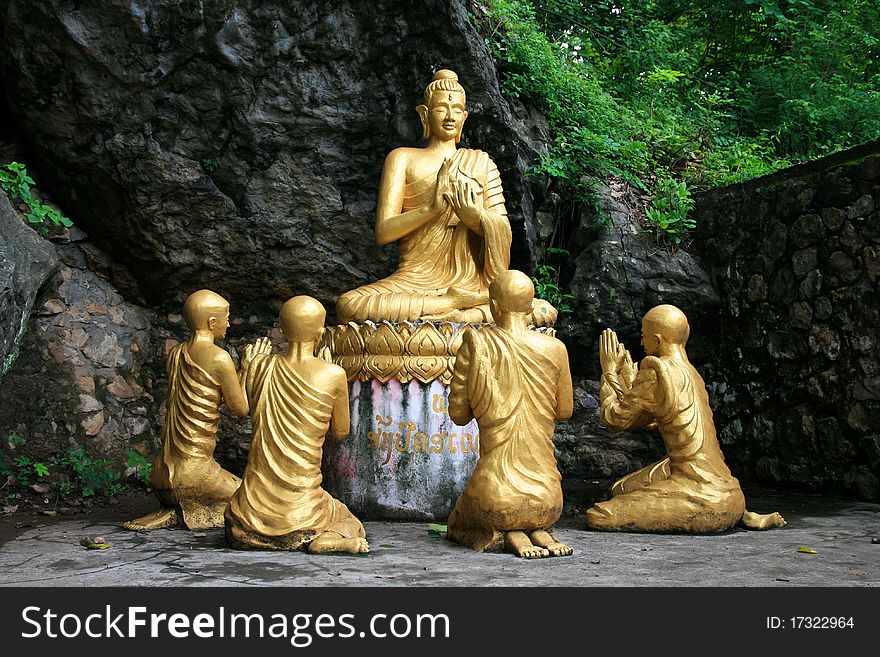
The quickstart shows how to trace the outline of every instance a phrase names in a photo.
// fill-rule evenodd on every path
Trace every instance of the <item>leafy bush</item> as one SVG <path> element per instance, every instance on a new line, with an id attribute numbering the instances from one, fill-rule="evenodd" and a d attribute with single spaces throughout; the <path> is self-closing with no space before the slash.
<path id="1" fill-rule="evenodd" d="M 534 171 L 550 176 L 580 200 L 590 200 L 590 179 L 618 176 L 653 194 L 656 200 L 645 211 L 661 232 L 680 236 L 692 223 L 681 219 L 680 195 L 667 180 L 674 178 L 694 190 L 740 181 L 880 137 L 880 3 L 875 0 L 692 0 L 686 3 L 661 0 L 627 3 L 607 0 L 486 0 L 479 25 L 499 66 L 503 93 L 529 99 L 547 114 L 555 138 L 548 151 L 540 156 Z"/>
<path id="2" fill-rule="evenodd" d="M 568 314 L 573 310 L 569 302 L 576 297 L 571 294 L 565 293 L 559 283 L 559 273 L 556 267 L 545 261 L 537 266 L 536 273 L 532 278 L 535 289 L 535 296 L 546 301 L 556 308 L 559 315 Z M 547 255 L 571 255 L 566 250 L 552 247 L 547 249 Z"/>
<path id="3" fill-rule="evenodd" d="M 128 469 L 125 474 L 133 473 L 143 485 L 149 487 L 149 480 L 152 467 L 152 463 L 147 460 L 143 455 L 133 450 L 129 450 L 127 454 L 127 459 L 126 464 Z"/>
<path id="4" fill-rule="evenodd" d="M 671 178 L 667 178 L 660 181 L 657 187 L 657 192 L 650 204 L 646 209 L 646 215 L 651 229 L 661 235 L 669 238 L 676 244 L 680 243 L 682 235 L 695 228 L 695 221 L 688 213 L 693 207 L 694 202 L 684 181 L 677 181 Z"/>
<path id="5" fill-rule="evenodd" d="M 122 473 L 118 471 L 111 460 L 93 458 L 83 445 L 76 445 L 70 449 L 61 461 L 61 465 L 68 469 L 73 476 L 75 485 L 77 484 L 83 497 L 88 497 L 96 495 L 113 496 L 126 489 L 126 485 L 122 480 Z"/>
<path id="6" fill-rule="evenodd" d="M 26 220 L 32 224 L 43 225 L 47 224 L 69 227 L 73 225 L 72 221 L 55 208 L 33 197 L 32 186 L 36 183 L 28 174 L 25 165 L 17 162 L 0 165 L 0 185 L 11 197 L 20 199 L 26 203 L 29 211 Z"/>

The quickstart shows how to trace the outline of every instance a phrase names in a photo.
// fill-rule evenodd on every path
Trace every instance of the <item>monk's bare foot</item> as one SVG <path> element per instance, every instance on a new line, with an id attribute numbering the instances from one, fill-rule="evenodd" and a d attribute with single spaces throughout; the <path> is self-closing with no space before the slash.
<path id="1" fill-rule="evenodd" d="M 527 559 L 540 558 L 545 558 L 550 556 L 549 550 L 540 546 L 533 545 L 526 534 L 521 531 L 511 531 L 506 534 L 505 539 L 505 545 L 506 549 L 519 557 Z"/>
<path id="2" fill-rule="evenodd" d="M 741 521 L 744 527 L 755 530 L 763 530 L 785 526 L 787 524 L 783 517 L 777 512 L 766 514 L 761 514 L 745 511 Z"/>
<path id="3" fill-rule="evenodd" d="M 548 550 L 550 555 L 554 557 L 571 555 L 574 552 L 572 548 L 560 542 L 556 541 L 550 533 L 544 530 L 535 530 L 528 535 L 533 544 Z"/>
<path id="4" fill-rule="evenodd" d="M 322 534 L 310 543 L 308 549 L 309 553 L 319 554 L 333 552 L 342 552 L 356 554 L 369 552 L 369 548 L 367 540 L 361 537 L 345 538 L 335 535 Z"/>
<path id="5" fill-rule="evenodd" d="M 178 515 L 176 509 L 161 509 L 137 519 L 129 521 L 123 524 L 123 528 L 134 531 L 147 531 L 177 526 L 180 524 Z"/>

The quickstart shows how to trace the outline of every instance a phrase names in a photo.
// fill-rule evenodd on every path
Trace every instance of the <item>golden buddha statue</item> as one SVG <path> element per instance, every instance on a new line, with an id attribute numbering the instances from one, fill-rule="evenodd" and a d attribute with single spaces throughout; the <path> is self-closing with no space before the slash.
<path id="1" fill-rule="evenodd" d="M 225 350 L 214 344 L 215 340 L 225 337 L 229 322 L 229 303 L 211 290 L 198 290 L 186 299 L 182 312 L 192 335 L 189 340 L 178 345 L 172 350 L 167 359 L 168 388 L 162 450 L 157 457 L 151 470 L 150 483 L 163 508 L 146 516 L 125 523 L 123 527 L 133 530 L 149 530 L 180 525 L 193 529 L 223 526 L 223 516 L 228 500 L 240 484 L 240 479 L 222 468 L 213 458 L 221 405 L 224 401 L 236 416 L 245 416 L 248 405 L 231 357 Z"/>
<path id="2" fill-rule="evenodd" d="M 379 189 L 375 236 L 380 245 L 400 240 L 400 257 L 397 271 L 382 280 L 342 294 L 337 301 L 338 323 L 388 320 L 394 322 L 421 320 L 481 323 L 491 321 L 488 300 L 488 285 L 509 266 L 512 236 L 497 166 L 485 152 L 457 147 L 466 117 L 465 94 L 454 71 L 438 70 L 424 92 L 424 104 L 417 106 L 427 144 L 424 148 L 397 148 L 386 157 Z M 553 326 L 557 312 L 549 303 L 537 299 L 530 310 L 530 323 L 539 326 Z"/>
<path id="3" fill-rule="evenodd" d="M 573 408 L 573 392 L 566 348 L 560 340 L 527 329 L 535 288 L 530 278 L 521 272 L 510 270 L 500 274 L 490 285 L 490 305 L 497 327 L 467 328 L 457 354 L 448 403 L 448 415 L 460 426 L 476 418 L 480 431 L 480 456 L 474 471 L 448 519 L 448 538 L 477 551 L 509 551 L 520 557 L 529 558 L 570 555 L 573 549 L 554 539 L 552 531 L 562 512 L 563 498 L 553 445 L 554 420 L 570 418 Z"/>
<path id="4" fill-rule="evenodd" d="M 650 310 L 642 320 L 642 343 L 647 356 L 638 367 L 612 330 L 606 329 L 600 337 L 600 360 L 603 372 L 600 393 L 600 413 L 603 422 L 612 429 L 658 428 L 667 451 L 667 457 L 626 476 L 611 486 L 611 500 L 597 503 L 585 513 L 588 528 L 604 530 L 705 533 L 727 531 L 739 523 L 751 530 L 785 526 L 785 520 L 777 513 L 762 515 L 746 511 L 744 497 L 739 483 L 727 467 L 717 438 L 704 381 L 689 361 L 684 347 L 691 331 L 686 317 L 676 306 L 660 305 Z"/>
<path id="5" fill-rule="evenodd" d="M 242 549 L 307 550 L 312 553 L 334 552 L 367 553 L 368 548 L 363 525 L 346 507 L 323 489 L 321 468 L 323 445 L 328 430 L 339 440 L 349 434 L 349 403 L 347 379 L 343 369 L 314 355 L 323 330 L 325 312 L 319 301 L 307 296 L 298 296 L 287 301 L 281 308 L 280 320 L 283 333 L 290 343 L 285 355 L 272 355 L 270 342 L 265 338 L 245 348 L 249 366 L 243 375 L 253 422 L 253 439 L 241 487 L 233 495 L 226 512 L 226 538 L 231 547 Z"/>

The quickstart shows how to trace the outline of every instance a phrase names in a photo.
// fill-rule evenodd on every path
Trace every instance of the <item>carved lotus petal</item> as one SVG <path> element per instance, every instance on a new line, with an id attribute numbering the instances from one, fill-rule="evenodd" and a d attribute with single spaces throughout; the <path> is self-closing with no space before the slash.
<path id="1" fill-rule="evenodd" d="M 366 353 L 373 355 L 382 355 L 399 356 L 403 354 L 404 350 L 404 344 L 395 328 L 387 322 L 380 325 L 376 330 L 366 341 Z"/>
<path id="2" fill-rule="evenodd" d="M 364 360 L 364 373 L 384 383 L 398 375 L 402 371 L 404 363 L 403 357 L 396 355 L 379 354 L 379 355 L 367 355 Z"/>
<path id="3" fill-rule="evenodd" d="M 447 342 L 434 324 L 426 322 L 420 325 L 406 343 L 406 351 L 413 356 L 444 356 L 447 352 Z"/>
<path id="4" fill-rule="evenodd" d="M 427 384 L 433 381 L 446 371 L 449 358 L 440 356 L 410 356 L 405 359 L 405 371 L 421 382 Z"/>
<path id="5" fill-rule="evenodd" d="M 361 327 L 355 324 L 349 324 L 349 325 L 337 327 L 335 331 L 336 335 L 333 341 L 333 354 L 335 358 L 359 355 L 364 353 L 364 340 Z"/>

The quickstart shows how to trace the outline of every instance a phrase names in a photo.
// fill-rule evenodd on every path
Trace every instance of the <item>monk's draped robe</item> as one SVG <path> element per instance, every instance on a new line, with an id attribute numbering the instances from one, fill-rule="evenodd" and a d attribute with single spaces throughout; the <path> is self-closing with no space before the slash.
<path id="1" fill-rule="evenodd" d="M 473 474 L 456 503 L 447 523 L 449 538 L 478 551 L 499 551 L 503 549 L 505 531 L 551 530 L 561 514 L 563 498 L 552 439 L 557 406 L 556 392 L 560 373 L 559 367 L 540 352 L 530 342 L 503 329 L 486 327 L 478 331 L 468 329 L 458 353 L 450 389 L 450 406 L 466 400 L 479 424 L 481 453 Z"/>
<path id="2" fill-rule="evenodd" d="M 366 285 L 341 295 L 337 302 L 337 315 L 340 323 L 386 320 L 392 322 L 417 320 L 424 315 L 424 300 L 426 296 L 438 296 L 452 286 L 474 292 L 487 291 L 490 283 L 502 272 L 508 270 L 512 237 L 504 201 L 500 176 L 496 166 L 486 152 L 462 148 L 457 150 L 449 164 L 450 179 L 468 180 L 484 197 L 484 207 L 495 211 L 483 214 L 481 236 L 468 229 L 449 206 L 444 213 L 400 239 L 399 263 L 397 271 L 376 283 Z M 407 182 L 401 213 L 429 204 L 432 199 L 436 184 L 436 172 L 422 179 Z"/>
<path id="3" fill-rule="evenodd" d="M 608 426 L 619 429 L 642 428 L 655 421 L 666 447 L 667 458 L 623 478 L 612 486 L 612 499 L 597 503 L 588 514 L 588 523 L 597 528 L 660 531 L 714 532 L 730 529 L 741 519 L 745 510 L 745 501 L 738 481 L 731 473 L 724 460 L 717 437 L 708 397 L 703 380 L 691 364 L 669 357 L 649 357 L 644 359 L 630 389 L 621 398 L 603 376 L 600 405 L 601 418 Z"/>
<path id="4" fill-rule="evenodd" d="M 226 513 L 226 532 L 230 545 L 237 547 L 288 550 L 303 549 L 320 534 L 330 531 L 344 538 L 365 537 L 364 527 L 344 504 L 335 499 L 321 487 L 322 480 L 321 467 L 323 443 L 330 424 L 334 399 L 331 395 L 315 389 L 296 367 L 280 356 L 262 354 L 255 357 L 246 372 L 244 383 L 250 403 L 253 423 L 253 437 L 242 485 L 232 498 Z"/>
<path id="5" fill-rule="evenodd" d="M 191 529 L 222 526 L 224 510 L 229 499 L 240 483 L 239 478 L 220 467 L 213 457 L 220 415 L 219 409 L 222 402 L 221 383 L 189 357 L 187 343 L 181 343 L 172 350 L 167 360 L 168 396 L 166 403 L 166 418 L 163 430 L 163 447 L 151 470 L 150 483 L 163 506 L 181 511 L 183 525 Z"/>

